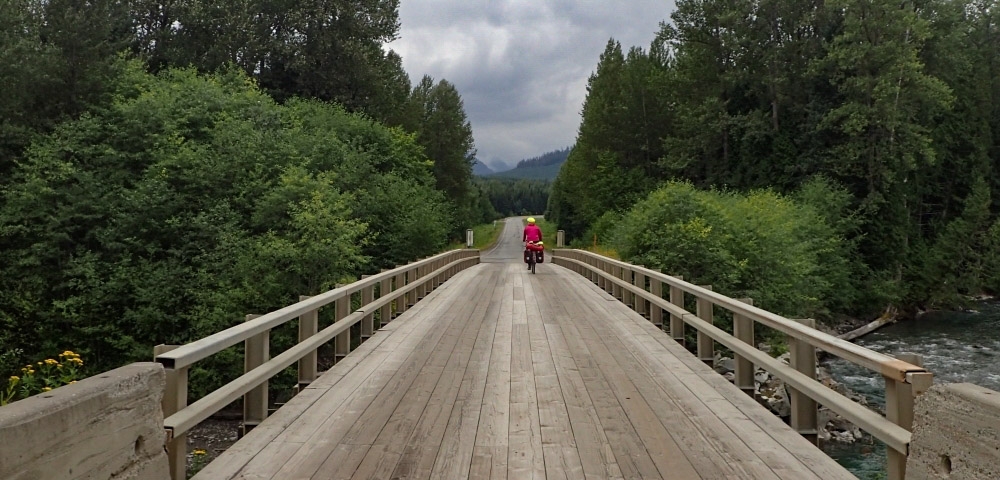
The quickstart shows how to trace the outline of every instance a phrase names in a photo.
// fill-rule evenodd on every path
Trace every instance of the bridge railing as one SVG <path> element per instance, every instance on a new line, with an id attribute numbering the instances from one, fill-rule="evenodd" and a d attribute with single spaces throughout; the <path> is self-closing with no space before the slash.
<path id="1" fill-rule="evenodd" d="M 735 358 L 735 384 L 747 393 L 754 396 L 754 364 L 783 380 L 791 389 L 791 425 L 814 443 L 819 430 L 817 404 L 826 406 L 888 445 L 888 479 L 903 479 L 911 436 L 915 397 L 930 388 L 933 375 L 916 364 L 920 360 L 911 358 L 914 363 L 873 351 L 817 330 L 812 320 L 792 320 L 753 306 L 749 299 L 737 300 L 712 291 L 710 286 L 697 286 L 676 277 L 581 250 L 554 250 L 553 262 L 581 274 L 667 331 L 677 342 L 685 343 L 684 326 L 688 325 L 697 330 L 697 357 L 710 365 L 714 359 L 714 341 L 733 350 Z M 864 367 L 885 377 L 886 417 L 882 416 L 842 395 L 816 380 L 816 348 Z M 788 365 L 757 349 L 754 343 L 754 323 L 762 324 L 789 336 L 791 357 Z M 714 325 L 713 305 L 732 313 L 734 329 L 732 335 Z M 693 314 L 685 309 L 685 295 L 694 296 L 697 311 Z M 665 316 L 669 316 L 669 325 L 664 325 Z"/>
<path id="2" fill-rule="evenodd" d="M 458 249 L 364 278 L 359 281 L 310 297 L 302 297 L 299 302 L 263 315 L 248 315 L 246 322 L 193 342 L 179 346 L 157 346 L 154 350 L 155 360 L 165 367 L 167 384 L 163 402 L 171 476 L 174 480 L 185 478 L 186 433 L 196 425 L 243 396 L 244 402 L 244 429 L 250 429 L 267 417 L 268 380 L 298 361 L 298 382 L 301 389 L 317 378 L 317 353 L 319 348 L 333 340 L 335 361 L 339 361 L 351 351 L 351 327 L 360 323 L 362 340 L 371 336 L 377 328 L 374 324 L 375 313 L 379 311 L 379 322 L 385 322 L 394 315 L 398 315 L 456 273 L 479 262 L 479 250 Z M 187 403 L 189 369 L 197 362 L 241 342 L 245 343 L 245 374 L 189 405 Z M 269 358 L 269 330 L 298 318 L 299 336 L 298 343 L 273 358 Z M 318 309 L 334 305 L 334 322 L 320 331 L 318 325 Z M 351 301 L 356 295 L 360 297 L 361 308 L 351 311 Z"/>

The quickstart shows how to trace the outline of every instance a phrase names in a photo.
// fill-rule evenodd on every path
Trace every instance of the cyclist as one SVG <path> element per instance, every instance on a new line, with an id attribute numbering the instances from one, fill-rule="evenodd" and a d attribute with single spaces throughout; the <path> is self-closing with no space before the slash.
<path id="1" fill-rule="evenodd" d="M 527 219 L 527 224 L 524 229 L 523 234 L 522 241 L 528 244 L 542 241 L 542 233 L 540 228 L 536 225 L 536 221 L 532 216 Z M 529 253 L 526 249 L 526 258 Z M 530 264 L 527 268 L 530 269 Z"/>

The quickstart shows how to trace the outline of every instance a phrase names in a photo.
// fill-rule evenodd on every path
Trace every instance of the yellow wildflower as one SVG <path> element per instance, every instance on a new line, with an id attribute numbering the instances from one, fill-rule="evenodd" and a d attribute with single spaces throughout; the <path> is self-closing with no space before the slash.
<path id="1" fill-rule="evenodd" d="M 21 379 L 17 376 L 11 376 L 9 380 L 12 384 L 16 383 Z"/>
<path id="2" fill-rule="evenodd" d="M 202 456 L 207 455 L 207 451 L 203 449 L 196 449 L 193 451 L 193 455 L 198 456 Z"/>
<path id="3" fill-rule="evenodd" d="M 77 383 L 76 379 L 71 381 L 67 384 L 73 384 Z"/>
<path id="4" fill-rule="evenodd" d="M 41 390 L 44 392 L 50 391 L 53 389 L 50 387 L 43 387 Z"/>
<path id="5" fill-rule="evenodd" d="M 47 359 L 43 361 L 48 365 L 54 365 L 59 363 L 56 360 L 52 359 Z"/>

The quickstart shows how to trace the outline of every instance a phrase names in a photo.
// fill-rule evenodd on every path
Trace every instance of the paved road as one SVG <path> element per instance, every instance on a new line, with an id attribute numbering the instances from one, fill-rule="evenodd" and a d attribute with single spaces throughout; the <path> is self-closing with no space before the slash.
<path id="1" fill-rule="evenodd" d="M 485 263 L 506 263 L 523 262 L 523 255 L 524 245 L 522 241 L 523 228 L 524 224 L 524 217 L 511 217 L 506 219 L 504 229 L 499 238 L 495 247 L 481 253 L 481 261 Z"/>

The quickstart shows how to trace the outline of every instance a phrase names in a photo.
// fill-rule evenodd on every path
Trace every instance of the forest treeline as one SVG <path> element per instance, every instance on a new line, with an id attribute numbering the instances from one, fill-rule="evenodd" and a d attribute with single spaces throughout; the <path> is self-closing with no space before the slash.
<path id="1" fill-rule="evenodd" d="M 540 214 L 546 210 L 551 183 L 543 180 L 506 178 L 488 177 L 478 177 L 474 180 L 478 189 L 496 212 L 498 216 L 512 216 Z"/>
<path id="2" fill-rule="evenodd" d="M 333 0 L 278 4 L 251 0 L 238 5 L 144 0 L 0 0 L 0 251 L 0 371 L 14 373 L 16 366 L 70 349 L 81 354 L 93 372 L 150 356 L 152 345 L 184 343 L 240 322 L 245 314 L 268 312 L 361 275 L 439 251 L 469 226 L 494 219 L 495 213 L 472 181 L 473 137 L 460 95 L 451 83 L 426 77 L 412 85 L 398 55 L 382 46 L 398 34 L 398 0 Z M 213 369 L 194 371 L 191 382 L 204 387 Z"/>
<path id="3" fill-rule="evenodd" d="M 570 151 L 569 146 L 568 148 L 548 152 L 539 156 L 519 161 L 514 168 L 539 167 L 553 165 L 563 163 L 566 159 Z"/>
<path id="4" fill-rule="evenodd" d="M 959 0 L 890 1 L 884 0 L 801 1 L 797 0 L 683 0 L 648 48 L 624 49 L 612 38 L 590 79 L 577 141 L 554 185 L 547 212 L 571 238 L 589 243 L 594 235 L 617 248 L 628 258 L 705 283 L 727 286 L 729 295 L 774 298 L 807 282 L 822 284 L 800 291 L 826 295 L 822 302 L 757 302 L 792 316 L 828 312 L 871 314 L 888 305 L 911 307 L 950 305 L 962 296 L 1000 289 L 1000 2 Z M 804 238 L 786 227 L 823 221 L 821 237 Z M 785 232 L 790 238 L 818 243 L 811 254 L 763 232 Z M 761 279 L 789 269 L 804 273 L 798 280 L 777 277 L 762 296 Z M 694 263 L 677 252 L 705 255 L 722 263 Z M 719 209 L 724 206 L 748 217 L 738 218 Z"/>

